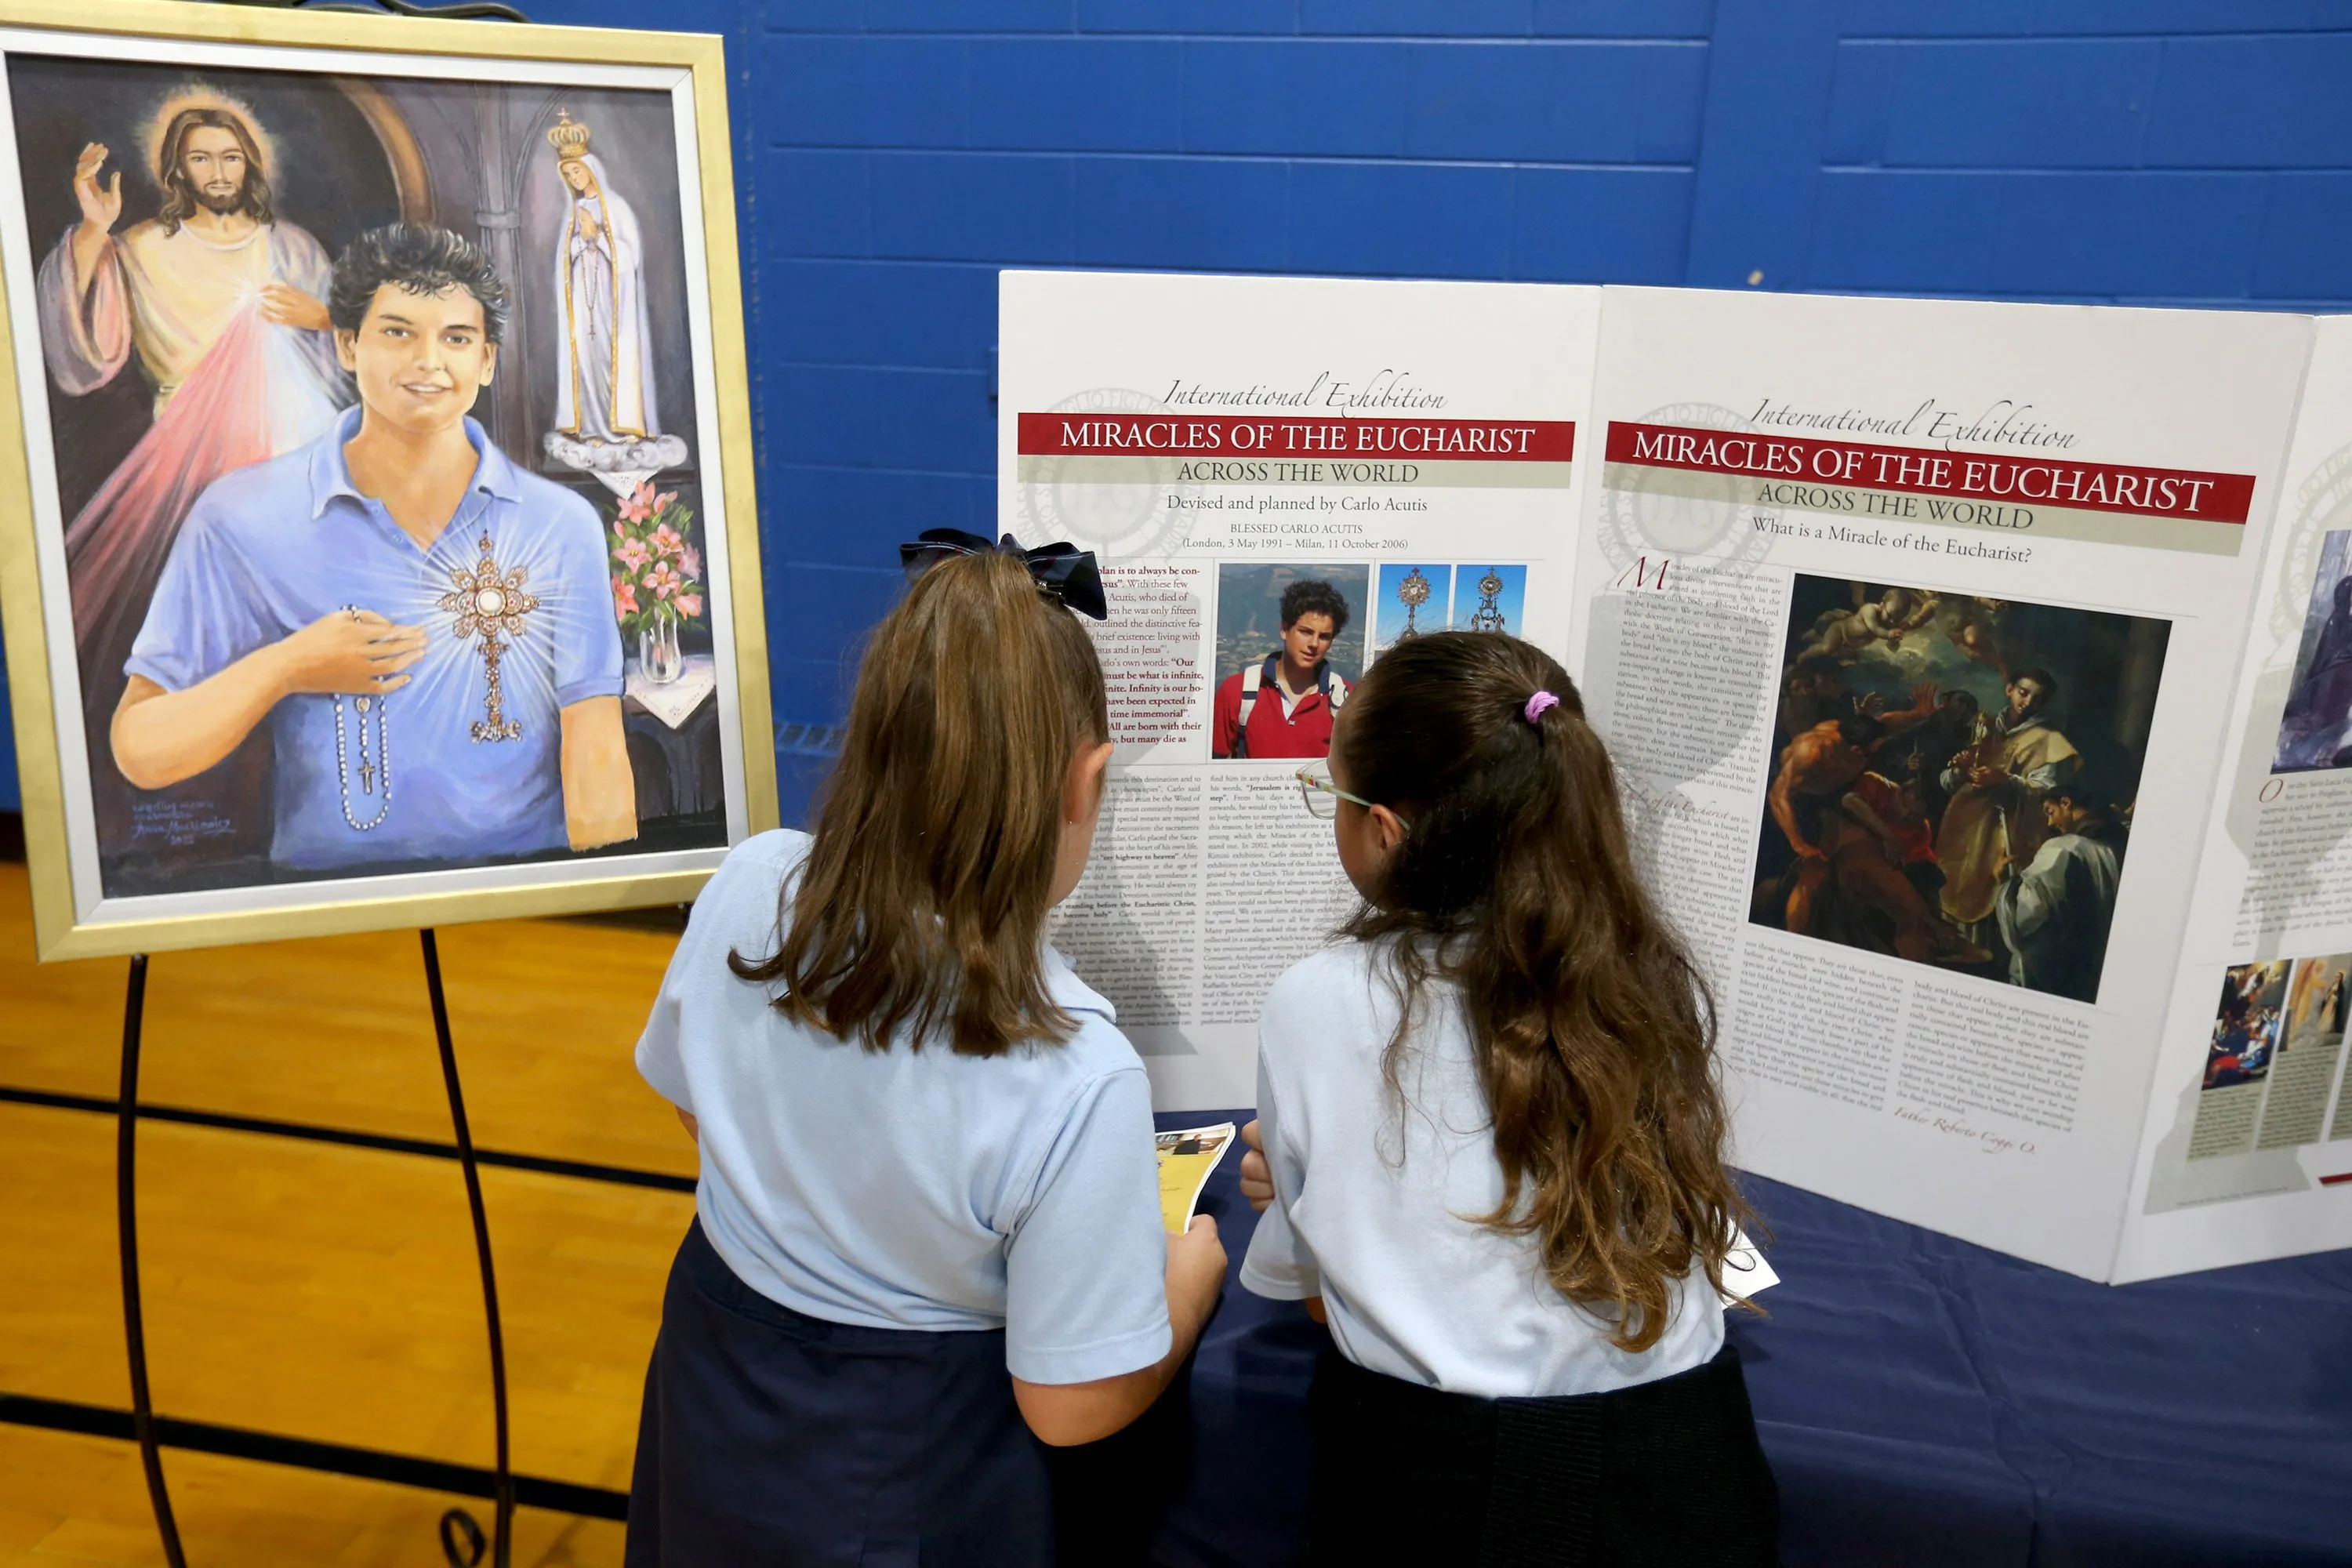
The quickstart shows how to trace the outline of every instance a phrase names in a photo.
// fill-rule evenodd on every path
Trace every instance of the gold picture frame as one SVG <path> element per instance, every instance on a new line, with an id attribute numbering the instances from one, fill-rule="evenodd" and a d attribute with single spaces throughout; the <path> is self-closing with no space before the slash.
<path id="1" fill-rule="evenodd" d="M 37 946 L 43 961 L 504 918 L 607 910 L 689 900 L 731 845 L 778 822 L 740 284 L 721 39 L 708 36 L 373 16 L 155 0 L 0 2 L 0 80 L 10 91 L 0 151 L 0 615 L 16 739 Z M 76 656 L 83 639 L 70 605 L 57 443 L 40 346 L 26 340 L 42 319 L 26 288 L 53 234 L 34 234 L 16 107 L 20 66 L 64 58 L 86 71 L 132 71 L 150 100 L 160 73 L 341 80 L 341 99 L 383 142 L 382 182 L 404 222 L 417 217 L 419 184 L 435 174 L 417 139 L 386 135 L 384 89 L 445 83 L 488 103 L 498 89 L 535 103 L 576 79 L 583 92 L 668 94 L 688 357 L 690 380 L 697 495 L 704 500 L 712 683 L 719 755 L 719 807 L 724 839 L 589 857 L 378 863 L 360 875 L 304 875 L 203 886 L 110 886 L 98 819 L 89 709 Z M 548 284 L 552 263 L 534 257 L 508 289 Z M 693 832 L 710 837 L 706 805 Z M 594 486 L 561 475 L 588 497 Z M 490 225 L 523 221 L 491 212 Z"/>

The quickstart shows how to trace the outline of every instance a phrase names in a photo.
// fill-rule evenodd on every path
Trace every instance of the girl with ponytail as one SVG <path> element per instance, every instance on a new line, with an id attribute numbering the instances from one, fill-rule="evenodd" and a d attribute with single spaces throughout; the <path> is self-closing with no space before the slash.
<path id="1" fill-rule="evenodd" d="M 1727 1115 L 1716 1073 L 1712 999 L 1690 959 L 1643 889 L 1628 845 L 1611 761 L 1564 669 L 1538 648 L 1506 635 L 1448 632 L 1401 643 L 1367 673 L 1339 720 L 1327 773 L 1300 770 L 1308 808 L 1334 819 L 1339 860 L 1363 900 L 1337 945 L 1299 963 L 1276 984 L 1262 1013 L 1259 1104 L 1244 1187 L 1264 1210 L 1240 1278 L 1256 1294 L 1304 1301 L 1331 1327 L 1310 1405 L 1316 1441 L 1310 1532 L 1317 1563 L 1371 1554 L 1433 1563 L 1755 1564 L 1774 1562 L 1775 1496 L 1717 1292 L 1744 1203 L 1725 1165 Z"/>
<path id="2" fill-rule="evenodd" d="M 1065 605 L 1105 613 L 1092 558 L 1059 546 L 1024 554 L 971 536 L 936 530 L 903 551 L 915 584 L 871 637 L 814 834 L 769 832 L 734 848 L 698 899 L 635 1053 L 640 1070 L 699 1143 L 697 1215 L 672 1268 L 646 1384 L 628 1515 L 627 1568 L 922 1563 L 928 1568 L 1024 1568 L 1102 1556 L 1092 1545 L 1129 1525 L 1053 1488 L 1045 1449 L 1092 1443 L 1137 1420 L 1175 1376 L 1218 1298 L 1225 1257 L 1205 1215 L 1181 1237 L 1163 1234 L 1148 1081 L 1111 1009 L 1045 941 L 1048 910 L 1075 889 L 1089 858 L 1110 747 L 1104 680 L 1089 637 Z"/>

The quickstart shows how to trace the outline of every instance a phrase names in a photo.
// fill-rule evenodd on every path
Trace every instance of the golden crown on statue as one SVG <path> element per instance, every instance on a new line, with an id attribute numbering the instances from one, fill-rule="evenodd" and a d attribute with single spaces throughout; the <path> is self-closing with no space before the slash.
<path id="1" fill-rule="evenodd" d="M 559 109 L 559 121 L 546 132 L 546 138 L 561 161 L 577 160 L 587 154 L 591 133 L 588 128 L 572 121 L 566 109 Z"/>

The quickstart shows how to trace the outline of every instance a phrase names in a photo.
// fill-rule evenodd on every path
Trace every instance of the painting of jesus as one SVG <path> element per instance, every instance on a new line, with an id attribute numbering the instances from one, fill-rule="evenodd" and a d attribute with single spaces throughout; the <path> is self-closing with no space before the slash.
<path id="1" fill-rule="evenodd" d="M 739 309 L 724 142 L 697 122 L 720 79 L 713 40 L 652 41 L 620 63 L 563 29 L 501 28 L 512 65 L 454 70 L 430 52 L 381 53 L 428 35 L 289 16 L 263 31 L 131 5 L 79 32 L 0 33 L 0 156 L 19 171 L 24 211 L 5 226 L 8 331 L 39 349 L 26 401 L 25 542 L 5 586 L 11 623 L 32 603 L 62 604 L 35 668 L 10 665 L 11 692 L 47 693 L 47 713 L 18 724 L 28 771 L 50 768 L 60 814 L 33 851 L 45 951 L 83 952 L 372 923 L 373 902 L 434 899 L 481 914 L 677 898 L 772 811 L 749 452 L 722 433 L 720 416 L 744 400 Z M 699 183 L 681 146 L 714 149 Z M 366 74 L 336 52 L 369 42 Z"/>

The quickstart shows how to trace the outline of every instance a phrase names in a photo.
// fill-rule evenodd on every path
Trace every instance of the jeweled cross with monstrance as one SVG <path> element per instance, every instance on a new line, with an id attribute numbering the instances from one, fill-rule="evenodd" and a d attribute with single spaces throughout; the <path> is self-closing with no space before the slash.
<path id="1" fill-rule="evenodd" d="M 1489 567 L 1478 581 L 1476 585 L 1481 595 L 1480 604 L 1467 622 L 1470 631 L 1502 632 L 1507 629 L 1506 618 L 1496 600 L 1506 585 L 1505 582 L 1495 569 Z"/>
<path id="2" fill-rule="evenodd" d="M 538 598 L 524 590 L 527 571 L 520 566 L 502 570 L 495 559 L 487 532 L 479 539 L 480 557 L 472 569 L 452 568 L 453 590 L 440 597 L 439 608 L 456 613 L 452 634 L 462 641 L 478 638 L 487 674 L 486 718 L 470 724 L 470 737 L 477 742 L 508 741 L 521 735 L 521 725 L 504 715 L 500 668 L 503 648 L 523 633 L 526 616 L 539 606 Z"/>
<path id="3" fill-rule="evenodd" d="M 1405 578 L 1399 584 L 1396 596 L 1408 609 L 1408 622 L 1394 640 L 1400 642 L 1419 636 L 1416 622 L 1418 609 L 1427 603 L 1432 594 L 1432 585 L 1418 565 L 1412 567 Z"/>

